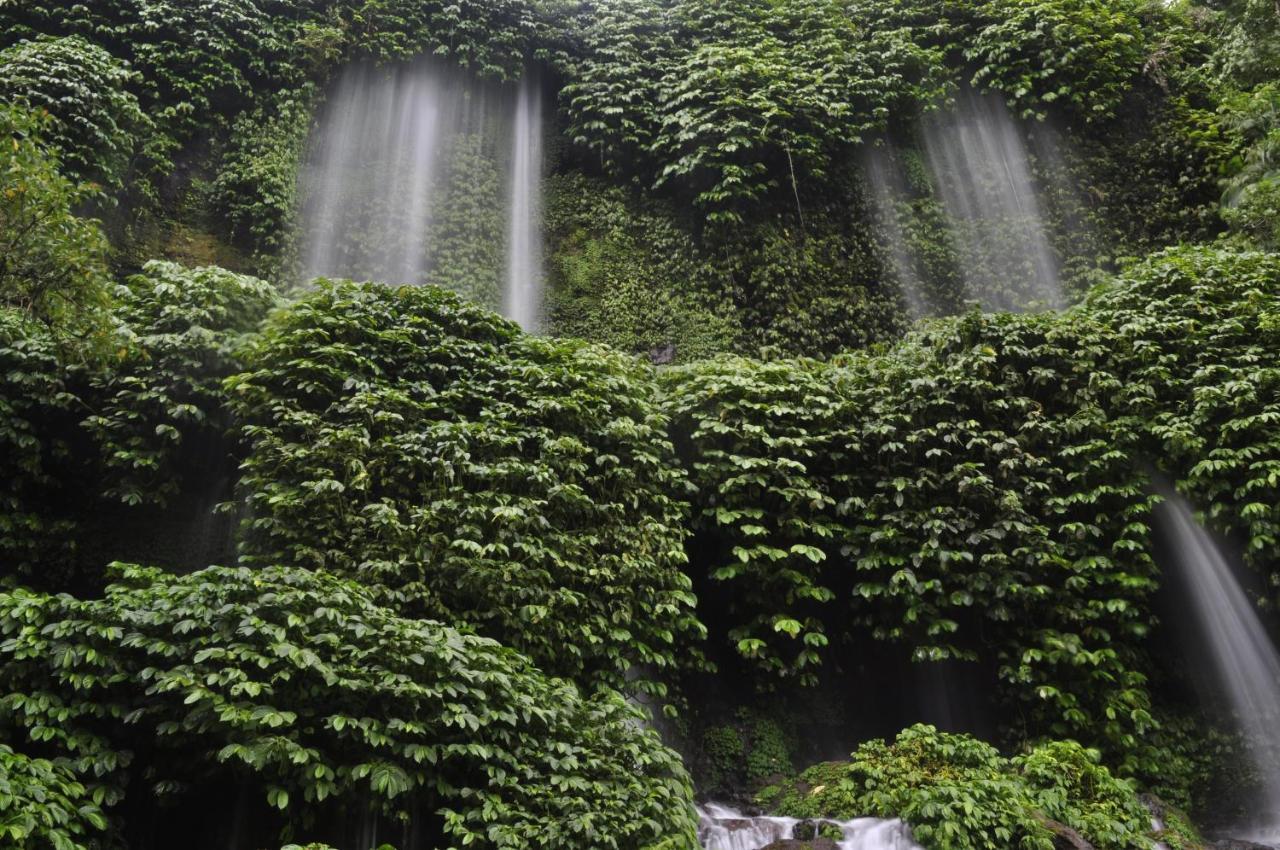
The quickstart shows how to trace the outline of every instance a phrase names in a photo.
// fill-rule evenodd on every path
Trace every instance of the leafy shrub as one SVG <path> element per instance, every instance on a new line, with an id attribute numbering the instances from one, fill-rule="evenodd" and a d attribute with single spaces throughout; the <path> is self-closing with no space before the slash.
<path id="1" fill-rule="evenodd" d="M 265 282 L 216 268 L 186 269 L 174 263 L 153 261 L 118 290 L 117 317 L 123 326 L 119 355 L 108 370 L 95 374 L 91 380 L 96 412 L 85 420 L 85 427 L 94 438 L 107 472 L 103 495 L 130 505 L 163 505 L 182 489 L 184 475 L 209 473 L 209 454 L 230 454 L 222 436 L 231 426 L 221 381 L 239 370 L 235 353 L 246 333 L 255 329 L 276 302 L 275 291 Z"/>
<path id="2" fill-rule="evenodd" d="M 936 56 L 895 32 L 883 32 L 851 14 L 858 7 L 844 0 L 808 0 L 783 4 L 764 2 L 721 4 L 687 0 L 668 6 L 635 0 L 590 10 L 582 22 L 582 47 L 570 61 L 570 81 L 562 93 L 570 118 L 569 133 L 614 170 L 658 186 L 671 182 L 690 193 L 710 221 L 740 222 L 745 210 L 776 192 L 799 195 L 801 181 L 821 182 L 835 151 L 885 127 L 892 109 L 928 99 L 936 87 Z"/>
<path id="3" fill-rule="evenodd" d="M 382 608 L 361 585 L 315 572 L 282 568 L 205 570 L 182 578 L 139 567 L 117 566 L 116 581 L 101 599 L 83 600 L 19 590 L 0 594 L 0 726 L 8 739 L 55 752 L 97 798 L 114 807 L 127 794 L 176 794 L 199 782 L 250 782 L 280 814 L 280 823 L 305 826 L 322 811 L 349 817 L 371 810 L 393 818 L 410 819 L 417 801 L 436 814 L 454 846 L 521 848 L 556 847 L 637 850 L 669 837 L 680 848 L 694 848 L 691 791 L 678 759 L 618 694 L 602 690 L 586 698 L 570 685 L 537 672 L 522 656 L 493 642 L 433 622 L 403 619 Z"/>
<path id="4" fill-rule="evenodd" d="M 76 35 L 62 38 L 44 37 L 19 43 L 0 52 L 0 99 L 24 103 L 31 108 L 45 110 L 54 117 L 44 136 L 60 151 L 62 164 L 70 178 L 84 180 L 97 180 L 114 189 L 121 187 L 135 149 L 136 136 L 146 130 L 148 122 L 129 87 L 135 80 L 133 73 L 107 51 Z"/>
<path id="5" fill-rule="evenodd" d="M 190 510 L 208 510 L 210 488 L 234 475 L 239 456 L 225 432 L 232 425 L 221 381 L 240 367 L 233 351 L 275 302 L 274 292 L 265 283 L 218 269 L 188 270 L 171 263 L 153 262 L 117 290 L 116 310 L 99 318 L 116 326 L 102 339 L 100 356 L 88 361 L 66 347 L 47 327 L 11 310 L 0 310 L 0 433 L 3 515 L 0 519 L 0 554 L 13 572 L 45 589 L 82 590 L 97 586 L 102 565 L 113 558 L 165 548 L 169 522 L 187 521 Z M 158 548 L 134 548 L 143 542 L 129 537 L 144 537 Z M 192 551 L 192 541 L 183 541 L 182 549 Z"/>
<path id="6" fill-rule="evenodd" d="M 212 187 L 212 204 L 215 211 L 224 216 L 232 238 L 256 257 L 259 269 L 270 272 L 292 234 L 298 207 L 298 175 L 310 126 L 314 93 L 307 89 L 283 93 L 266 105 L 240 115 L 232 124 L 229 148 L 224 154 Z"/>
<path id="7" fill-rule="evenodd" d="M 1114 351 L 1127 386 L 1123 396 L 1127 417 L 1116 423 L 1122 436 L 1146 441 L 1145 451 L 1173 478 L 1179 491 L 1205 510 L 1209 524 L 1238 536 L 1248 563 L 1278 579 L 1280 567 L 1274 555 L 1280 535 L 1280 448 L 1274 426 L 1280 419 L 1280 257 L 1264 252 L 1206 247 L 1165 251 L 1134 265 L 1090 298 L 1086 308 L 1115 328 Z"/>
<path id="8" fill-rule="evenodd" d="M 1099 0 L 994 0 L 986 4 L 981 13 L 985 23 L 965 50 L 965 56 L 977 66 L 972 81 L 977 85 L 1002 92 L 1023 109 L 1024 114 L 1044 114 L 1047 106 L 1061 104 L 1090 121 L 1112 117 L 1135 76 L 1140 73 L 1149 51 L 1142 15 L 1147 6 L 1139 0 L 1118 3 Z"/>
<path id="9" fill-rule="evenodd" d="M 789 776 L 794 774 L 790 744 L 781 727 L 772 717 L 746 707 L 740 707 L 727 722 L 707 727 L 702 731 L 694 757 L 696 768 L 695 776 L 701 793 L 737 795 L 758 789 L 767 781 L 772 781 L 779 776 Z"/>
<path id="10" fill-rule="evenodd" d="M 709 556 L 697 565 L 709 579 L 702 603 L 726 612 L 723 638 L 769 673 L 812 681 L 831 641 L 867 626 L 878 639 L 905 642 L 919 659 L 998 657 L 1004 699 L 1023 705 L 1027 727 L 1010 735 L 1073 737 L 1099 747 L 1121 774 L 1164 778 L 1170 760 L 1158 751 L 1144 669 L 1157 575 L 1151 552 L 1151 507 L 1145 467 L 1156 463 L 1220 525 L 1247 541 L 1250 559 L 1261 569 L 1274 570 L 1280 454 L 1270 424 L 1280 413 L 1275 313 L 1280 264 L 1272 254 L 1188 247 L 1157 255 L 1092 296 L 1086 306 L 1059 316 L 970 316 L 929 325 L 892 350 L 848 355 L 830 363 L 723 359 L 662 374 L 672 431 L 696 487 L 693 549 Z"/>
<path id="11" fill-rule="evenodd" d="M 279 563 L 338 572 L 387 589 L 401 611 L 472 625 L 531 655 L 546 671 L 621 686 L 629 669 L 658 672 L 677 663 L 677 649 L 699 633 L 684 567 L 681 482 L 645 370 L 628 358 L 579 343 L 547 341 L 523 335 L 516 326 L 437 288 L 322 282 L 317 290 L 272 322 L 247 355 L 248 370 L 227 385 L 250 448 L 242 481 L 250 516 L 244 528 L 244 554 L 250 563 Z"/>
<path id="12" fill-rule="evenodd" d="M 1075 742 L 1046 742 L 1012 761 L 1031 790 L 1039 810 L 1049 817 L 1087 836 L 1097 847 L 1124 847 L 1138 842 L 1134 838 L 1148 833 L 1152 815 L 1135 795 L 1130 785 L 1113 777 L 1101 764 L 1097 752 L 1084 749 Z"/>
<path id="13" fill-rule="evenodd" d="M 13 848 L 53 848 L 57 850 L 81 850 L 88 839 L 106 828 L 107 822 L 99 808 L 72 771 L 64 762 L 30 758 L 0 743 L 0 839 Z"/>
<path id="14" fill-rule="evenodd" d="M 965 735 L 944 734 L 929 726 L 919 725 L 903 730 L 892 743 L 875 740 L 861 745 L 848 763 L 830 762 L 805 770 L 794 785 L 774 786 L 761 793 L 761 800 L 779 813 L 804 818 L 900 817 L 911 825 L 916 841 L 930 850 L 1005 850 L 1013 846 L 1033 850 L 1051 850 L 1062 825 L 1075 829 L 1098 850 L 1136 850 L 1150 846 L 1150 816 L 1131 787 L 1098 765 L 1098 754 L 1071 742 L 1054 742 L 1034 749 L 1025 756 L 1008 760 L 987 744 Z"/>
<path id="15" fill-rule="evenodd" d="M 61 342 L 91 349 L 106 334 L 105 319 L 107 301 L 106 241 L 96 221 L 76 216 L 75 210 L 89 199 L 91 191 L 59 173 L 57 160 L 42 140 L 49 123 L 16 106 L 0 106 L 0 223 L 0 309 L 12 309 L 46 326 Z"/>

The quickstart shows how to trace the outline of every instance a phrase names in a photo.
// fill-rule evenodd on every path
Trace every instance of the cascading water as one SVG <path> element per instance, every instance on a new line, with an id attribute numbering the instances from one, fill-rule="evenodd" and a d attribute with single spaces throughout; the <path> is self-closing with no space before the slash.
<path id="1" fill-rule="evenodd" d="M 540 243 L 538 230 L 542 158 L 542 122 L 540 93 L 535 81 L 527 77 L 520 83 L 512 137 L 512 154 L 507 272 L 503 312 L 527 330 L 536 330 L 540 321 L 542 279 Z"/>
<path id="2" fill-rule="evenodd" d="M 912 319 L 924 318 L 932 313 L 928 291 L 915 267 L 915 262 L 902 225 L 899 207 L 907 201 L 908 193 L 905 181 L 898 166 L 889 150 L 881 145 L 867 147 L 863 159 L 863 170 L 870 193 L 870 201 L 877 218 L 877 232 L 884 244 L 890 265 L 890 270 L 896 279 Z"/>
<path id="3" fill-rule="evenodd" d="M 1038 307 L 1060 308 L 1065 302 L 1058 262 L 1049 240 L 1043 210 L 1033 181 L 1029 153 L 1020 128 L 1000 96 L 964 90 L 958 95 L 954 107 L 931 118 L 921 127 L 924 149 L 937 190 L 953 224 L 953 235 L 969 297 L 988 308 L 1016 310 Z"/>
<path id="4" fill-rule="evenodd" d="M 776 841 L 793 838 L 813 839 L 813 834 L 795 835 L 796 827 L 802 823 L 795 818 L 772 817 L 748 817 L 731 808 L 709 802 L 705 807 L 699 807 L 699 839 L 705 850 L 759 850 Z M 816 820 L 802 822 L 807 826 L 829 825 L 835 827 L 843 837 L 834 843 L 841 850 L 923 850 L 915 842 L 907 825 L 898 819 L 858 818 L 848 821 Z"/>
<path id="5" fill-rule="evenodd" d="M 1228 702 L 1261 784 L 1260 816 L 1249 826 L 1255 830 L 1254 839 L 1274 845 L 1280 837 L 1280 713 L 1280 654 L 1270 639 L 1256 611 L 1215 541 L 1196 521 L 1186 501 L 1169 493 L 1162 509 L 1169 540 L 1170 557 L 1184 586 L 1187 606 L 1192 613 L 1201 643 L 1210 659 L 1217 690 Z"/>
<path id="6" fill-rule="evenodd" d="M 542 171 L 542 114 L 540 86 L 528 78 L 516 89 L 483 82 L 428 59 L 395 68 L 352 66 L 338 80 L 323 111 L 302 176 L 301 261 L 305 277 L 342 277 L 398 284 L 439 284 L 495 309 L 502 309 L 528 329 L 535 328 L 541 305 L 540 237 L 538 217 Z"/>

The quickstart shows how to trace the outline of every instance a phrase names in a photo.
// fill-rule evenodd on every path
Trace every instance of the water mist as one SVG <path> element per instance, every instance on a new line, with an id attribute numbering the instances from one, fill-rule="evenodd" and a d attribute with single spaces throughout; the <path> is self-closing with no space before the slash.
<path id="1" fill-rule="evenodd" d="M 862 168 L 877 221 L 876 230 L 889 261 L 889 270 L 896 280 L 911 318 L 918 319 L 933 314 L 928 290 L 915 267 L 915 261 L 901 219 L 900 206 L 908 202 L 909 195 L 906 182 L 892 153 L 885 145 L 870 146 L 864 151 Z"/>
<path id="2" fill-rule="evenodd" d="M 953 237 L 969 297 L 988 309 L 1060 308 L 1066 303 L 1058 261 L 1049 239 L 1046 219 L 1032 176 L 1031 159 L 1021 126 L 997 94 L 979 94 L 967 89 L 960 92 L 953 107 L 925 121 L 921 129 L 924 149 L 938 194 L 952 222 Z"/>
<path id="3" fill-rule="evenodd" d="M 530 77 L 516 87 L 489 83 L 427 59 L 390 69 L 358 64 L 346 70 L 336 82 L 321 113 L 301 180 L 303 201 L 299 239 L 304 277 L 338 277 L 398 284 L 440 284 L 493 309 L 500 309 L 527 329 L 535 329 L 541 308 L 541 259 L 539 217 L 543 164 L 541 87 Z"/>

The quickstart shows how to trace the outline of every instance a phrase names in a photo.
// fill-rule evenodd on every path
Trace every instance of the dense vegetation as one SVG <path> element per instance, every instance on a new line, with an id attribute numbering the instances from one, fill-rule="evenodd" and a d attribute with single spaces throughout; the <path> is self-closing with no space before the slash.
<path id="1" fill-rule="evenodd" d="M 1248 806 L 1253 781 L 1230 723 L 1198 702 L 1173 638 L 1185 614 L 1170 606 L 1156 532 L 1162 492 L 1183 493 L 1260 579 L 1259 606 L 1274 608 L 1280 577 L 1280 26 L 1270 2 L 1225 0 L 1207 5 L 1088 0 L 601 0 L 597 2 L 348 0 L 51 2 L 0 3 L 0 845 L 34 849 L 282 846 L 685 849 L 696 847 L 695 791 L 733 794 L 794 818 L 904 817 L 929 850 L 1050 848 L 1068 832 L 1100 849 L 1200 846 L 1194 829 L 1174 814 L 1152 835 L 1148 792 L 1211 823 Z M 459 144 L 448 194 L 427 235 L 440 250 L 425 287 L 299 278 L 296 226 L 307 188 L 298 178 L 330 80 L 352 61 L 389 66 L 427 54 L 501 88 L 531 69 L 557 94 L 545 208 L 548 334 L 534 337 L 494 314 L 503 244 L 498 166 L 479 134 Z M 966 260 L 929 148 L 930 121 L 986 91 L 1019 137 L 1069 306 L 1053 312 L 983 312 L 967 285 L 1017 290 L 1006 265 Z M 996 719 L 975 738 L 925 727 L 890 694 L 869 700 L 857 676 L 895 681 L 942 667 L 967 675 Z M 1030 251 L 1010 225 L 999 251 Z"/>

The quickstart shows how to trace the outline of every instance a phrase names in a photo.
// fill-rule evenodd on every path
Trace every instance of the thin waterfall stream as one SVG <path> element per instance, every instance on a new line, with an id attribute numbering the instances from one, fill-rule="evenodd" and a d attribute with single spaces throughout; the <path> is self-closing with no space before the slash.
<path id="1" fill-rule="evenodd" d="M 1197 522 L 1186 500 L 1169 493 L 1162 509 L 1170 544 L 1170 558 L 1183 584 L 1186 602 L 1211 665 L 1210 673 L 1239 730 L 1258 779 L 1260 796 L 1255 817 L 1245 826 L 1253 832 L 1248 838 L 1274 845 L 1280 838 L 1280 725 L 1280 656 L 1255 608 L 1213 537 Z"/>
<path id="2" fill-rule="evenodd" d="M 535 80 L 527 76 L 521 82 L 517 100 L 512 137 L 509 202 L 507 267 L 503 309 L 505 314 L 527 330 L 537 330 L 540 323 L 542 296 L 542 279 L 540 238 L 538 230 L 542 158 L 542 121 L 540 92 Z"/>

